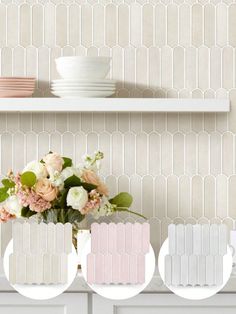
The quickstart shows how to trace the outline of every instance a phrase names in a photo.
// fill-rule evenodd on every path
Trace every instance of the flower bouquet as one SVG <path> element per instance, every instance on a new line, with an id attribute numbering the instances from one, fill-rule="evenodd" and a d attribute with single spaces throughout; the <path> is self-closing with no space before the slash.
<path id="1" fill-rule="evenodd" d="M 14 174 L 11 170 L 8 174 L 2 181 L 3 186 L 0 189 L 0 221 L 5 222 L 11 219 L 21 217 L 28 218 L 34 215 L 40 221 L 47 222 L 60 223 L 64 224 L 68 222 L 75 225 L 82 221 L 86 215 L 90 214 L 96 219 L 102 216 L 108 216 L 118 211 L 126 211 L 143 217 L 143 216 L 128 209 L 132 203 L 132 196 L 125 192 L 120 193 L 113 198 L 109 198 L 108 188 L 98 175 L 100 162 L 103 158 L 103 152 L 98 152 L 93 156 L 86 156 L 83 163 L 77 167 L 73 165 L 72 160 L 67 157 L 63 157 L 58 154 L 50 151 L 42 160 L 29 162 L 21 173 Z"/>

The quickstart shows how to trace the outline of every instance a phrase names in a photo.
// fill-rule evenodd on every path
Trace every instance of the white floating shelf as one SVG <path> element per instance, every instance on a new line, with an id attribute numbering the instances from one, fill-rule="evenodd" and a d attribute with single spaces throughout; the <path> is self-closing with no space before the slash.
<path id="1" fill-rule="evenodd" d="M 176 99 L 154 98 L 73 98 L 69 99 L 57 98 L 0 98 L 0 112 L 230 112 L 230 103 L 228 99 Z"/>

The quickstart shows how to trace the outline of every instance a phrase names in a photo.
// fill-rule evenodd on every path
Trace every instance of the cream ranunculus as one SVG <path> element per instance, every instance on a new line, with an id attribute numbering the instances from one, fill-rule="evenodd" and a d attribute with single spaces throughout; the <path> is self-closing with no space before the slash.
<path id="1" fill-rule="evenodd" d="M 23 170 L 22 173 L 29 171 L 34 172 L 37 178 L 38 179 L 46 178 L 48 174 L 47 170 L 44 164 L 40 162 L 36 161 L 30 161 Z"/>
<path id="2" fill-rule="evenodd" d="M 72 207 L 74 209 L 81 211 L 84 206 L 85 208 L 85 206 L 88 201 L 88 194 L 86 190 L 82 187 L 73 187 L 71 188 L 70 188 L 68 193 L 67 196 L 67 205 Z"/>
<path id="3" fill-rule="evenodd" d="M 52 184 L 49 180 L 45 178 L 45 179 L 38 180 L 35 187 L 35 192 L 45 200 L 49 202 L 54 200 L 56 197 L 58 193 L 58 188 L 52 185 Z"/>
<path id="4" fill-rule="evenodd" d="M 43 159 L 44 162 L 48 172 L 51 175 L 53 175 L 55 171 L 60 172 L 61 172 L 63 167 L 64 161 L 62 157 L 59 154 L 55 153 L 48 153 Z"/>
<path id="5" fill-rule="evenodd" d="M 5 207 L 8 212 L 12 215 L 15 215 L 16 217 L 20 217 L 21 215 L 22 206 L 19 201 L 17 196 L 15 195 L 13 195 L 6 199 L 4 207 Z"/>

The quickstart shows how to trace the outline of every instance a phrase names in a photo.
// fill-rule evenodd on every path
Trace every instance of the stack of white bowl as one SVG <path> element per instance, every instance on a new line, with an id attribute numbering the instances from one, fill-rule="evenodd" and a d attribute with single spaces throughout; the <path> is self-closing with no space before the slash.
<path id="1" fill-rule="evenodd" d="M 86 97 L 106 97 L 110 96 L 115 93 L 116 86 L 116 82 L 114 80 L 106 79 L 106 77 L 110 70 L 110 64 L 111 60 L 107 57 L 84 57 L 75 56 L 71 57 L 61 57 L 56 59 L 56 67 L 58 72 L 63 79 L 53 80 L 51 86 L 51 90 L 54 95 L 65 98 Z"/>

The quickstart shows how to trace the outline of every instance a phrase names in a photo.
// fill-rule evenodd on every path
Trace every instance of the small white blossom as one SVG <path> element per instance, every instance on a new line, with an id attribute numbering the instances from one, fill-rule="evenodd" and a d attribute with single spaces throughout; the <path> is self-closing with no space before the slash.
<path id="1" fill-rule="evenodd" d="M 7 210 L 11 215 L 15 215 L 16 217 L 20 217 L 21 215 L 22 206 L 19 202 L 18 197 L 15 195 L 11 195 L 13 196 L 8 197 L 5 202 L 5 206 Z"/>
<path id="2" fill-rule="evenodd" d="M 109 216 L 113 214 L 114 212 L 115 206 L 108 201 L 107 197 L 103 196 L 102 199 L 102 201 L 99 208 L 96 209 L 91 213 L 92 215 L 95 219 L 99 219 L 101 217 L 105 216 Z"/>

